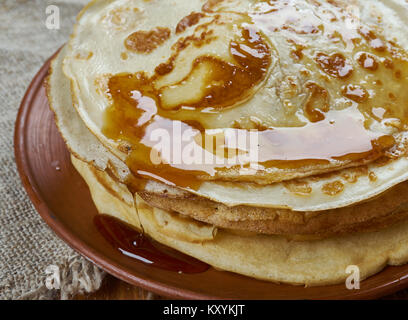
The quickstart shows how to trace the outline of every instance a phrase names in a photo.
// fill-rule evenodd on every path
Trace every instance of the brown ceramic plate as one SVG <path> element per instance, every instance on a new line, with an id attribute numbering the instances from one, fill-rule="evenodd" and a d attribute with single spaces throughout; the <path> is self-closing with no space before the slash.
<path id="1" fill-rule="evenodd" d="M 212 268 L 201 274 L 181 274 L 152 267 L 126 257 L 113 248 L 98 232 L 93 223 L 93 218 L 97 213 L 86 184 L 71 165 L 68 151 L 54 123 L 53 115 L 49 108 L 43 84 L 49 68 L 49 60 L 34 78 L 22 102 L 16 123 L 15 136 L 15 156 L 20 175 L 28 194 L 40 215 L 57 234 L 73 248 L 111 274 L 127 282 L 144 288 L 166 297 L 196 299 L 337 299 L 378 298 L 408 287 L 408 265 L 397 267 L 388 267 L 380 273 L 362 282 L 360 290 L 348 291 L 344 285 L 306 288 L 287 285 L 280 285 L 257 280 L 227 272 L 218 271 Z"/>

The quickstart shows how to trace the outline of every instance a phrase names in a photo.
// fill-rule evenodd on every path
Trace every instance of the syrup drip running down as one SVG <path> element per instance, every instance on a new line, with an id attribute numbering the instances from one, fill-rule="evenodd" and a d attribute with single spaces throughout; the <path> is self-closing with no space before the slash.
<path id="1" fill-rule="evenodd" d="M 141 233 L 117 219 L 110 216 L 100 214 L 94 217 L 94 223 L 100 233 L 110 244 L 124 255 L 138 261 L 154 267 L 170 271 L 189 274 L 200 273 L 205 272 L 209 267 L 207 264 L 183 254 L 149 239 Z"/>

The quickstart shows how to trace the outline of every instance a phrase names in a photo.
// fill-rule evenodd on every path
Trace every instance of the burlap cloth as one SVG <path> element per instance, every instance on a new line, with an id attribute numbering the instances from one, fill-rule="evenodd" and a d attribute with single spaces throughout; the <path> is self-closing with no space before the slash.
<path id="1" fill-rule="evenodd" d="M 47 58 L 55 52 L 68 38 L 77 13 L 89 1 L 83 0 L 0 0 L 0 198 L 0 299 L 34 299 L 69 298 L 79 293 L 93 292 L 99 288 L 104 275 L 102 271 L 76 253 L 56 236 L 41 219 L 31 204 L 20 182 L 15 163 L 13 149 L 13 136 L 15 120 L 20 102 L 31 80 Z M 60 30 L 50 30 L 45 27 L 47 5 L 56 5 L 60 10 L 61 21 Z M 50 290 L 45 286 L 46 268 L 52 264 L 60 269 L 60 290 Z"/>

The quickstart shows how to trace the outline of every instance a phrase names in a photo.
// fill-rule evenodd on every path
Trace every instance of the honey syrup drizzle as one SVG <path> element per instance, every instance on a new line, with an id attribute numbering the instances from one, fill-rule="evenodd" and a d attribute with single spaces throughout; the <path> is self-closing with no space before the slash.
<path id="1" fill-rule="evenodd" d="M 177 152 L 167 157 L 163 155 L 158 155 L 161 159 L 160 165 L 155 165 L 152 161 L 152 151 L 157 142 L 151 140 L 152 134 L 159 129 L 164 129 L 174 138 L 174 127 L 181 127 L 176 136 L 181 137 L 188 131 L 193 132 L 187 140 L 183 139 L 178 150 L 182 150 L 198 140 L 205 141 L 207 135 L 201 127 L 177 120 L 171 110 L 189 107 L 197 109 L 213 108 L 217 109 L 233 105 L 247 97 L 252 88 L 264 79 L 271 61 L 269 46 L 263 41 L 261 35 L 251 27 L 244 27 L 240 39 L 230 42 L 230 53 L 235 63 L 226 62 L 216 57 L 204 55 L 196 58 L 193 63 L 191 72 L 181 81 L 172 85 L 172 87 L 182 86 L 196 76 L 195 72 L 204 66 L 212 71 L 205 76 L 202 94 L 194 101 L 187 101 L 181 105 L 168 105 L 163 97 L 163 88 L 157 89 L 154 84 L 161 76 L 160 72 L 149 78 L 143 71 L 135 74 L 122 74 L 111 77 L 108 84 L 108 93 L 114 103 L 105 112 L 105 124 L 103 131 L 105 135 L 115 140 L 127 141 L 133 146 L 127 161 L 128 166 L 136 175 L 160 180 L 164 178 L 167 183 L 174 184 L 185 187 L 197 187 L 198 183 L 197 176 L 213 176 L 217 168 L 221 169 L 225 167 L 224 161 L 218 164 L 195 164 L 186 165 L 181 162 L 177 164 L 174 160 Z M 200 145 L 204 157 L 208 157 L 217 153 L 214 148 L 208 149 Z"/>
<path id="2" fill-rule="evenodd" d="M 206 74 L 203 92 L 195 100 L 176 105 L 166 104 L 161 89 L 155 88 L 155 81 L 174 68 L 174 57 L 170 57 L 166 68 L 156 68 L 156 73 L 150 77 L 143 73 L 114 75 L 109 80 L 108 88 L 113 103 L 106 111 L 103 132 L 106 136 L 117 141 L 124 141 L 131 144 L 127 165 L 138 178 L 157 180 L 177 186 L 197 189 L 203 180 L 213 177 L 221 170 L 247 168 L 254 164 L 247 158 L 243 161 L 236 155 L 240 153 L 248 154 L 252 151 L 244 148 L 229 139 L 231 131 L 237 136 L 243 133 L 247 142 L 255 132 L 239 129 L 220 129 L 214 135 L 199 123 L 183 121 L 183 107 L 193 109 L 198 113 L 206 111 L 210 108 L 215 112 L 235 105 L 248 96 L 250 91 L 267 76 L 271 61 L 271 48 L 257 29 L 258 24 L 264 27 L 267 20 L 272 21 L 270 15 L 279 14 L 279 10 L 288 10 L 289 14 L 300 15 L 296 10 L 276 7 L 277 1 L 264 1 L 269 5 L 255 15 L 255 26 L 241 26 L 241 38 L 230 41 L 230 54 L 234 62 L 224 61 L 220 57 L 205 55 L 195 59 L 188 76 L 173 86 L 183 86 L 194 78 L 195 72 L 203 66 L 213 71 Z M 338 53 L 314 52 L 312 57 L 306 46 L 302 48 L 302 55 L 296 55 L 297 61 L 308 67 L 313 66 L 311 74 L 324 74 L 329 77 L 328 88 L 309 82 L 309 90 L 313 90 L 304 111 L 310 121 L 304 127 L 282 128 L 270 128 L 256 132 L 258 140 L 256 169 L 264 170 L 271 167 L 292 168 L 335 161 L 370 161 L 382 157 L 395 143 L 393 136 L 370 131 L 367 124 L 379 118 L 372 117 L 381 109 L 383 118 L 395 118 L 402 128 L 406 121 L 405 109 L 408 103 L 408 95 L 397 96 L 397 101 L 384 105 L 383 100 L 374 98 L 396 82 L 408 84 L 408 65 L 403 50 L 370 32 L 364 31 L 341 35 L 348 50 L 352 50 L 355 61 Z M 216 150 L 202 144 L 210 135 L 222 136 L 224 149 L 224 160 L 229 159 L 231 149 L 233 161 L 222 161 L 218 163 L 186 163 L 179 160 L 180 154 L 158 152 L 155 148 L 157 141 L 151 138 L 156 129 L 165 129 L 171 137 L 170 145 L 181 139 L 178 151 L 194 144 L 201 152 L 202 157 L 215 154 L 223 158 Z M 318 20 L 315 16 L 310 24 L 304 16 L 305 22 L 295 25 L 280 25 L 284 29 L 300 35 L 326 33 L 327 22 L 315 24 Z M 349 107 L 343 110 L 331 110 L 329 102 L 333 102 L 330 87 L 336 81 L 343 97 L 335 97 L 350 100 Z M 379 85 L 378 77 L 390 80 L 380 91 L 373 92 L 372 87 Z M 140 182 L 136 180 L 130 183 L 137 189 Z M 152 160 L 152 153 L 160 160 L 159 164 Z M 272 29 L 278 32 L 279 28 L 275 21 Z M 398 103 L 402 103 L 399 108 L 392 108 Z M 223 1 L 212 1 L 215 5 Z"/>
<path id="3" fill-rule="evenodd" d="M 327 109 L 326 104 L 329 99 L 332 105 L 346 98 L 349 105 L 357 105 L 362 114 L 366 117 L 368 127 L 374 120 L 378 120 L 373 111 L 380 108 L 386 110 L 385 119 L 391 119 L 392 124 L 397 124 L 400 131 L 408 128 L 407 114 L 406 110 L 408 106 L 408 91 L 404 89 L 408 86 L 408 53 L 393 42 L 389 41 L 366 26 L 361 25 L 346 27 L 344 21 L 352 18 L 345 7 L 341 6 L 342 2 L 330 2 L 330 7 L 323 1 L 312 0 L 308 1 L 298 1 L 294 0 L 282 1 L 265 0 L 259 2 L 257 8 L 251 15 L 257 26 L 269 32 L 284 32 L 293 46 L 292 53 L 294 62 L 304 66 L 303 71 L 310 75 L 311 80 L 319 79 L 318 91 L 314 85 L 310 93 L 321 100 L 317 108 L 306 108 L 305 115 L 313 122 L 322 120 Z M 324 47 L 317 49 L 307 43 L 313 41 L 322 41 L 323 38 L 329 46 L 335 44 L 341 52 L 324 52 Z M 390 126 L 383 121 L 383 125 Z M 301 3 L 306 4 L 302 8 Z M 301 47 L 301 55 L 298 54 Z M 314 10 L 309 9 L 314 6 Z M 319 90 L 320 94 L 316 95 Z"/>

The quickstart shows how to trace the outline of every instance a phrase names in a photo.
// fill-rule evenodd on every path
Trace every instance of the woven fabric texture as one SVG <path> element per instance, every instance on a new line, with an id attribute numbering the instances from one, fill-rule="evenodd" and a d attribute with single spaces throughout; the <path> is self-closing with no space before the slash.
<path id="1" fill-rule="evenodd" d="M 75 252 L 55 235 L 42 220 L 31 204 L 21 184 L 15 164 L 13 146 L 13 136 L 15 121 L 20 102 L 31 80 L 42 65 L 59 47 L 67 41 L 77 14 L 88 1 L 84 0 L 0 0 L 0 172 L 0 299 L 67 299 L 79 294 L 96 291 L 100 286 L 105 273 Z M 60 289 L 48 289 L 46 285 L 47 273 L 55 269 L 59 271 L 60 281 Z M 60 29 L 47 29 L 47 17 L 56 12 L 50 5 L 58 7 L 60 19 Z"/>

